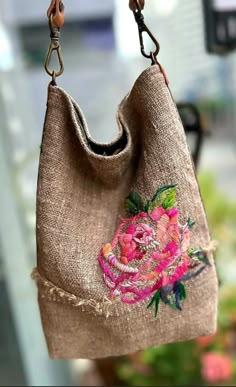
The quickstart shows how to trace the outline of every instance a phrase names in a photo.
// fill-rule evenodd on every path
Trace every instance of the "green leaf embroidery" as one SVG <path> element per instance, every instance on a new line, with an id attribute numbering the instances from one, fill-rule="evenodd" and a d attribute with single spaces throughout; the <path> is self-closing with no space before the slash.
<path id="1" fill-rule="evenodd" d="M 162 207 L 165 209 L 168 209 L 173 208 L 176 202 L 176 188 L 171 188 L 173 189 L 170 189 L 163 201 L 162 203 Z"/>
<path id="2" fill-rule="evenodd" d="M 144 210 L 147 214 L 148 213 L 150 212 L 151 201 L 149 200 L 148 200 L 145 205 Z"/>
<path id="3" fill-rule="evenodd" d="M 199 247 L 193 247 L 195 248 L 191 248 L 188 252 L 188 254 L 192 259 L 192 257 L 196 257 L 198 253 L 199 254 L 203 252 L 203 250 Z"/>
<path id="4" fill-rule="evenodd" d="M 194 224 L 195 226 L 195 221 L 194 221 L 189 217 L 187 221 L 187 222 L 189 229 L 193 228 Z"/>
<path id="5" fill-rule="evenodd" d="M 206 252 L 201 248 L 199 247 L 195 247 L 197 248 L 191 248 L 193 249 L 189 250 L 188 254 L 190 258 L 195 258 L 204 263 L 210 266 L 211 264 L 208 257 Z"/>
<path id="6" fill-rule="evenodd" d="M 137 214 L 142 211 L 144 210 L 144 206 L 143 201 L 140 195 L 136 192 L 131 192 L 129 196 L 126 198 L 125 205 L 128 214 L 133 215 Z"/>
<path id="7" fill-rule="evenodd" d="M 206 254 L 198 256 L 197 255 L 197 259 L 202 262 L 210 266 L 211 264 Z"/>
<path id="8" fill-rule="evenodd" d="M 174 309 L 178 309 L 178 307 L 176 303 L 175 296 L 173 292 L 172 292 L 168 294 L 164 297 L 162 297 L 162 301 L 167 305 L 168 305 Z"/>
<path id="9" fill-rule="evenodd" d="M 157 315 L 160 302 L 161 301 L 167 305 L 174 309 L 182 310 L 180 302 L 186 299 L 186 290 L 184 285 L 180 282 L 176 282 L 176 284 L 173 289 L 168 292 L 167 294 L 160 289 L 155 293 L 147 307 L 148 309 L 155 305 L 155 318 Z"/>
<path id="10" fill-rule="evenodd" d="M 157 317 L 158 310 L 159 308 L 160 298 L 158 298 L 157 300 L 156 298 L 155 307 L 155 317 Z"/>
<path id="11" fill-rule="evenodd" d="M 176 185 L 169 185 L 159 188 L 153 197 L 150 203 L 148 212 L 160 206 L 163 206 L 163 208 L 168 209 L 172 208 L 175 205 L 176 201 Z"/>
<path id="12" fill-rule="evenodd" d="M 186 299 L 186 290 L 184 285 L 180 282 L 179 281 L 178 287 L 179 293 L 179 297 L 181 301 L 185 299 Z"/>
<path id="13" fill-rule="evenodd" d="M 157 316 L 159 305 L 161 298 L 161 289 L 159 289 L 155 294 L 151 300 L 147 307 L 148 309 L 151 308 L 154 303 L 155 303 L 155 317 L 157 317 Z"/>

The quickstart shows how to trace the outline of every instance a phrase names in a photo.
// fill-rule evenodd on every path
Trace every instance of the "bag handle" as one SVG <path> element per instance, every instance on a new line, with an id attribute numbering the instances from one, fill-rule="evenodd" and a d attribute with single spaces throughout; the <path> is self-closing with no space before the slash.
<path id="1" fill-rule="evenodd" d="M 51 0 L 50 6 L 47 11 L 47 15 L 49 19 L 50 35 L 51 41 L 48 50 L 45 63 L 45 69 L 48 74 L 52 77 L 52 84 L 56 86 L 56 77 L 58 77 L 64 72 L 64 68 L 61 51 L 61 47 L 59 42 L 60 36 L 60 29 L 64 23 L 64 3 L 60 0 Z M 136 22 L 138 26 L 140 45 L 141 52 L 144 57 L 152 60 L 152 64 L 158 64 L 157 57 L 160 50 L 160 46 L 157 40 L 145 23 L 143 14 L 142 9 L 144 8 L 145 0 L 130 0 L 129 4 L 133 12 Z M 145 49 L 143 37 L 143 32 L 146 32 L 154 44 L 156 49 L 148 54 Z M 58 58 L 59 66 L 59 71 L 50 68 L 50 60 L 55 50 Z"/>

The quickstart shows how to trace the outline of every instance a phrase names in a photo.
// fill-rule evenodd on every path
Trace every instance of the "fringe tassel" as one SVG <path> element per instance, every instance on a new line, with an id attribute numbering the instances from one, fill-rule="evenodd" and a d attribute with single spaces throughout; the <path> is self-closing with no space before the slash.
<path id="1" fill-rule="evenodd" d="M 209 253 L 214 253 L 217 249 L 219 244 L 218 241 L 215 240 L 211 240 L 208 246 L 203 248 L 203 249 L 205 252 L 211 254 Z"/>

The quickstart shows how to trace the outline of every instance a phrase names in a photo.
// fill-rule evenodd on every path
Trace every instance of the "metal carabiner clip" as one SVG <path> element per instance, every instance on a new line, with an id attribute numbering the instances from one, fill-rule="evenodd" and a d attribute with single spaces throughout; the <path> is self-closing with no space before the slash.
<path id="1" fill-rule="evenodd" d="M 135 1 L 137 8 L 133 13 L 136 21 L 138 25 L 139 34 L 140 46 L 141 52 L 143 56 L 152 60 L 152 64 L 156 63 L 156 58 L 160 50 L 160 44 L 150 30 L 146 25 L 144 21 L 144 17 L 142 13 L 142 9 L 140 5 L 138 0 L 135 0 Z M 143 36 L 144 31 L 145 32 L 146 32 L 154 44 L 156 48 L 155 47 L 155 51 L 151 51 L 148 55 L 145 50 Z"/>
<path id="2" fill-rule="evenodd" d="M 49 25 L 51 33 L 50 35 L 51 39 L 51 43 L 50 43 L 46 58 L 45 65 L 45 69 L 48 74 L 53 77 L 54 81 L 56 77 L 60 76 L 63 72 L 64 71 L 64 67 L 61 52 L 61 48 L 59 43 L 60 33 L 60 29 L 56 26 L 53 23 L 54 14 L 52 13 L 49 18 Z M 54 51 L 56 51 L 58 59 L 59 65 L 60 66 L 58 71 L 57 71 L 50 69 L 50 62 Z"/>

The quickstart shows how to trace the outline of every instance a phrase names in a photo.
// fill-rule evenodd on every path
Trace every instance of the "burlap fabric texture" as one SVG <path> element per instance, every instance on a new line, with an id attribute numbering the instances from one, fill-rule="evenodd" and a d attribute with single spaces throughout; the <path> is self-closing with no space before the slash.
<path id="1" fill-rule="evenodd" d="M 126 354 L 159 344 L 185 340 L 214 333 L 216 328 L 217 300 L 217 279 L 212 254 L 210 258 L 211 264 L 198 276 L 186 281 L 187 298 L 184 302 L 182 311 L 176 310 L 161 302 L 156 318 L 151 307 L 147 310 L 147 299 L 130 305 L 117 298 L 109 298 L 109 290 L 103 280 L 103 273 L 97 261 L 100 249 L 113 238 L 121 217 L 125 216 L 124 199 L 132 191 L 136 191 L 144 198 L 151 198 L 158 187 L 172 183 L 177 184 L 177 201 L 182 223 L 190 216 L 196 222 L 191 235 L 191 245 L 209 246 L 210 238 L 207 223 L 191 158 L 187 147 L 185 133 L 174 102 L 158 65 L 153 65 L 140 75 L 130 92 L 119 105 L 117 114 L 118 136 L 111 144 L 99 144 L 92 140 L 83 114 L 78 106 L 66 92 L 57 86 L 49 86 L 48 99 L 40 160 L 37 195 L 37 267 L 32 274 L 38 285 L 41 317 L 50 356 L 54 358 L 99 358 Z"/>

